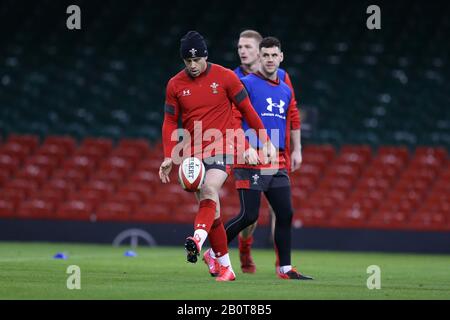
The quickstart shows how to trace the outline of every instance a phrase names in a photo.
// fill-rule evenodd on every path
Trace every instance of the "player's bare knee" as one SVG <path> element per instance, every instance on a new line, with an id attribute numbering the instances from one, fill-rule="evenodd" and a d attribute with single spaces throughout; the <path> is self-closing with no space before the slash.
<path id="1" fill-rule="evenodd" d="M 216 201 L 217 197 L 218 199 L 218 194 L 217 190 L 213 187 L 206 184 L 202 185 L 202 186 L 200 190 L 200 200 L 209 199 Z"/>

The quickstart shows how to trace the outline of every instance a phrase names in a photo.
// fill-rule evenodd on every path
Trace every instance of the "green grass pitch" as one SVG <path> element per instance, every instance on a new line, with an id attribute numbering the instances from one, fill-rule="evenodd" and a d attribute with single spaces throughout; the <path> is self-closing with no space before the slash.
<path id="1" fill-rule="evenodd" d="M 129 248 L 123 247 L 115 248 L 108 245 L 96 245 L 33 243 L 18 243 L 0 242 L 0 299 L 112 299 L 201 300 L 240 299 L 263 300 L 342 299 L 450 299 L 450 255 L 440 255 L 332 252 L 318 251 L 293 251 L 292 261 L 303 273 L 313 276 L 315 281 L 291 281 L 278 279 L 274 272 L 274 250 L 254 250 L 254 258 L 257 265 L 257 273 L 253 275 L 245 274 L 241 272 L 236 248 L 231 248 L 231 257 L 237 277 L 235 282 L 217 283 L 207 272 L 207 268 L 201 260 L 196 264 L 186 263 L 183 247 L 140 247 L 136 249 L 138 257 L 125 257 L 124 252 Z M 81 290 L 69 290 L 66 285 L 69 275 L 66 271 L 69 265 L 78 265 L 81 271 Z M 371 265 L 378 265 L 381 269 L 381 289 L 368 290 L 366 284 L 369 275 L 366 268 Z M 70 257 L 66 260 L 57 260 L 52 257 L 57 252 L 66 252 Z"/>

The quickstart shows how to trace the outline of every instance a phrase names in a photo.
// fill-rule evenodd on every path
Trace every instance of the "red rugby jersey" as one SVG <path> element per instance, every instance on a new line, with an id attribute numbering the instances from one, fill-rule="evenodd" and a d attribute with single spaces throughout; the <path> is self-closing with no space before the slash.
<path id="1" fill-rule="evenodd" d="M 249 125 L 260 133 L 259 137 L 263 142 L 268 139 L 262 122 L 252 106 L 245 89 L 243 85 L 233 71 L 216 64 L 208 63 L 206 70 L 197 77 L 190 76 L 187 70 L 183 70 L 169 80 L 166 90 L 165 115 L 162 130 L 162 139 L 165 157 L 171 157 L 173 148 L 179 142 L 171 140 L 172 132 L 178 128 L 178 120 L 181 116 L 182 127 L 190 133 L 192 139 L 191 144 L 191 154 L 203 159 L 203 151 L 208 150 L 208 154 L 213 155 L 220 153 L 233 155 L 235 147 L 225 139 L 227 129 L 233 129 L 232 103 L 236 106 Z M 217 137 L 202 137 L 207 129 L 217 129 L 222 134 Z M 202 136 L 194 136 L 194 124 L 197 120 L 201 125 L 201 131 L 196 132 Z M 193 146 L 197 144 L 198 149 Z"/>

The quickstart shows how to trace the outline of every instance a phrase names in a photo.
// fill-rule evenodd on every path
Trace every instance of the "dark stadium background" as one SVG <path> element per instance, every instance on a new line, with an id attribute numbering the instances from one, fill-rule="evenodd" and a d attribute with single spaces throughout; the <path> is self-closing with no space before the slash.
<path id="1" fill-rule="evenodd" d="M 207 40 L 211 61 L 233 69 L 238 65 L 236 42 L 240 31 L 250 28 L 281 39 L 285 56 L 282 66 L 291 76 L 303 115 L 302 139 L 304 163 L 300 171 L 292 176 L 295 209 L 293 247 L 303 249 L 374 250 L 383 251 L 450 252 L 450 174 L 448 153 L 450 145 L 450 74 L 449 57 L 450 3 L 443 1 L 216 1 L 207 2 L 166 1 L 0 1 L 0 240 L 86 242 L 111 243 L 121 231 L 138 228 L 151 234 L 158 245 L 180 245 L 191 231 L 196 205 L 192 195 L 182 191 L 176 181 L 168 186 L 160 184 L 157 172 L 162 156 L 160 140 L 165 87 L 168 79 L 182 68 L 179 52 L 179 38 L 190 30 L 198 30 Z M 222 194 L 223 213 L 227 220 L 238 211 L 239 204 L 230 178 Z M 270 247 L 268 208 L 263 205 L 255 247 Z M 81 7 L 81 30 L 68 30 L 66 9 L 71 3 Z M 366 9 L 372 3 L 381 7 L 381 30 L 368 30 Z"/>

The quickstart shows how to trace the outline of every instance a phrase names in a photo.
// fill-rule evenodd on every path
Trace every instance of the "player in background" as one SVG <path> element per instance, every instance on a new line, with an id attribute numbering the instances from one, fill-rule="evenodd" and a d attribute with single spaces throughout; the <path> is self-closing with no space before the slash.
<path id="1" fill-rule="evenodd" d="M 218 270 L 216 281 L 231 281 L 235 279 L 229 256 L 225 229 L 220 218 L 220 211 L 219 192 L 228 175 L 227 170 L 227 164 L 235 151 L 234 146 L 229 144 L 226 138 L 226 129 L 233 129 L 233 118 L 232 105 L 233 103 L 252 128 L 256 130 L 258 136 L 264 144 L 263 153 L 268 158 L 263 160 L 273 161 L 275 157 L 275 150 L 260 119 L 252 106 L 246 91 L 239 79 L 232 71 L 221 66 L 207 62 L 208 54 L 206 43 L 203 37 L 197 31 L 190 31 L 181 39 L 180 54 L 186 68 L 169 80 L 166 90 L 165 113 L 162 129 L 162 138 L 164 153 L 164 159 L 159 170 L 159 175 L 162 182 L 166 184 L 170 181 L 169 177 L 176 155 L 173 151 L 178 141 L 172 137 L 178 129 L 178 119 L 181 118 L 182 126 L 191 138 L 189 154 L 183 156 L 196 156 L 203 160 L 206 171 L 205 180 L 197 196 L 199 200 L 199 210 L 194 221 L 194 235 L 187 238 L 185 244 L 188 262 L 195 263 L 205 240 L 209 236 L 210 244 L 217 254 Z M 209 129 L 217 130 L 222 134 L 212 139 L 205 139 L 203 135 Z M 205 150 L 211 150 L 210 156 L 205 158 Z M 200 137 L 196 131 L 200 127 Z"/>
<path id="2" fill-rule="evenodd" d="M 245 30 L 239 35 L 238 46 L 238 53 L 241 63 L 234 71 L 241 79 L 251 73 L 255 73 L 259 71 L 261 66 L 259 54 L 259 45 L 263 38 L 260 33 L 254 30 Z M 300 168 L 302 160 L 300 138 L 300 116 L 296 101 L 294 89 L 288 73 L 279 67 L 277 73 L 279 78 L 285 82 L 291 89 L 295 103 L 295 107 L 289 109 L 290 115 L 290 132 L 289 136 L 292 143 L 288 140 L 285 151 L 287 160 L 287 167 L 288 171 L 295 171 Z M 239 253 L 241 268 L 244 273 L 256 273 L 256 266 L 251 254 L 251 248 L 253 241 L 253 234 L 257 226 L 257 222 L 245 228 L 238 236 L 239 248 Z M 269 203 L 269 211 L 271 218 L 271 233 L 273 236 L 275 224 L 275 213 Z M 292 146 L 292 153 L 289 151 Z M 275 265 L 278 267 L 278 260 Z"/>
<path id="3" fill-rule="evenodd" d="M 233 168 L 233 172 L 238 190 L 241 207 L 240 213 L 226 224 L 226 232 L 229 243 L 245 228 L 257 221 L 260 207 L 261 192 L 263 192 L 274 210 L 276 217 L 274 237 L 275 248 L 280 267 L 276 269 L 278 277 L 284 279 L 309 280 L 313 278 L 300 274 L 291 264 L 291 233 L 293 210 L 292 206 L 290 182 L 287 169 L 286 147 L 288 146 L 290 127 L 290 108 L 296 108 L 296 103 L 290 87 L 280 79 L 277 72 L 280 64 L 283 60 L 280 41 L 273 37 L 267 37 L 260 42 L 260 59 L 261 63 L 260 70 L 256 73 L 249 74 L 241 79 L 248 93 L 253 106 L 257 112 L 277 149 L 278 155 L 276 164 L 259 164 L 255 166 L 235 164 Z M 257 154 L 256 150 L 262 147 L 259 141 L 251 135 L 248 140 L 251 145 L 249 153 Z M 214 250 L 209 249 L 204 255 L 205 262 L 209 262 L 214 259 Z M 248 123 L 240 118 L 244 130 L 248 129 Z M 294 148 L 300 149 L 300 141 L 296 139 Z M 277 140 L 274 135 L 279 135 Z"/>

